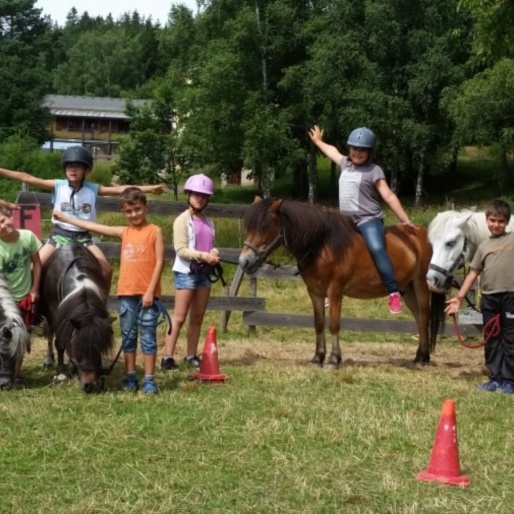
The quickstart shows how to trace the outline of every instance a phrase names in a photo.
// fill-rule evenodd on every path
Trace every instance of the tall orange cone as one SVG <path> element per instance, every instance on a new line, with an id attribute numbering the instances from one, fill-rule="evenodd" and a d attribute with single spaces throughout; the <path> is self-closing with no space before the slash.
<path id="1" fill-rule="evenodd" d="M 440 416 L 439 422 L 428 468 L 429 469 L 419 472 L 416 479 L 426 481 L 434 481 L 448 485 L 469 486 L 470 482 L 469 477 L 461 474 L 460 468 L 457 435 L 455 404 L 453 400 L 448 399 L 444 401 Z"/>
<path id="2" fill-rule="evenodd" d="M 206 382 L 222 382 L 228 379 L 227 375 L 221 374 L 219 370 L 217 345 L 216 336 L 216 327 L 208 327 L 199 372 L 192 376 L 194 379 Z"/>

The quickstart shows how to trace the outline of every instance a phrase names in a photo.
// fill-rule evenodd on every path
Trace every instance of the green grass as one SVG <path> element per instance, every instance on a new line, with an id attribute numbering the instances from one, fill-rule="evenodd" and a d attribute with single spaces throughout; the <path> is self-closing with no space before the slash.
<path id="1" fill-rule="evenodd" d="M 235 325 L 230 337 L 218 334 L 220 370 L 230 376 L 228 383 L 212 386 L 190 381 L 186 371 L 156 374 L 162 393 L 151 399 L 119 390 L 120 364 L 109 383 L 109 392 L 98 396 L 84 396 L 74 383 L 50 387 L 51 374 L 41 371 L 40 341 L 25 366 L 29 389 L 2 394 L 3 448 L 0 457 L 4 478 L 0 483 L 3 512 L 122 512 L 282 512 L 354 512 L 358 513 L 395 512 L 508 512 L 513 490 L 510 459 L 514 446 L 512 398 L 474 390 L 474 384 L 481 380 L 481 352 L 466 351 L 446 340 L 438 350 L 432 366 L 418 370 L 409 364 L 416 344 L 407 340 L 388 343 L 356 342 L 344 344 L 345 367 L 333 373 L 304 365 L 313 352 L 311 331 L 289 331 L 283 339 L 277 330 L 248 340 Z M 471 479 L 471 488 L 465 489 L 415 481 L 416 474 L 427 467 L 442 404 L 446 397 L 456 400 L 461 468 Z"/>

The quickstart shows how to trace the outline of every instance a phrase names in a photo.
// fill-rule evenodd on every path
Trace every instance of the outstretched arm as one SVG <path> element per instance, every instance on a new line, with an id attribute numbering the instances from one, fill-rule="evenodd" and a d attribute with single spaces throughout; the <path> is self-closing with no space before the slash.
<path id="1" fill-rule="evenodd" d="M 103 225 L 95 222 L 70 217 L 63 214 L 59 211 L 54 211 L 52 217 L 60 221 L 74 225 L 85 230 L 93 232 L 110 237 L 121 237 L 124 227 Z"/>
<path id="2" fill-rule="evenodd" d="M 18 204 L 14 204 L 1 199 L 0 200 L 0 207 L 4 207 L 12 210 L 15 209 L 19 209 L 19 205 Z"/>
<path id="3" fill-rule="evenodd" d="M 53 190 L 55 184 L 54 180 L 47 180 L 36 177 L 26 172 L 16 171 L 0 168 L 0 176 L 8 179 L 17 181 L 37 187 L 42 189 Z"/>
<path id="4" fill-rule="evenodd" d="M 339 152 L 335 146 L 327 144 L 322 140 L 323 136 L 323 131 L 315 124 L 309 131 L 308 133 L 311 140 L 322 152 L 327 157 L 331 160 L 338 165 L 341 165 L 341 161 L 344 156 Z"/>
<path id="5" fill-rule="evenodd" d="M 101 196 L 118 196 L 122 194 L 127 188 L 132 187 L 138 187 L 142 192 L 147 193 L 158 195 L 163 194 L 165 185 L 160 184 L 158 185 L 143 185 L 137 186 L 131 185 L 109 186 L 104 186 L 100 185 L 97 193 Z"/>
<path id="6" fill-rule="evenodd" d="M 400 201 L 397 196 L 389 187 L 385 179 L 379 179 L 376 183 L 376 187 L 382 198 L 388 205 L 393 212 L 397 217 L 399 221 L 403 223 L 410 232 L 415 232 L 418 228 L 411 222 Z"/>

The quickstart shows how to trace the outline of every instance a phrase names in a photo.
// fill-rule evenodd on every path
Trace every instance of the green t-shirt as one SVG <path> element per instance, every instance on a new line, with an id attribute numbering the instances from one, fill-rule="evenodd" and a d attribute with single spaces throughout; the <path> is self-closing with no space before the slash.
<path id="1" fill-rule="evenodd" d="M 19 301 L 29 293 L 32 284 L 31 263 L 32 256 L 39 250 L 42 244 L 35 234 L 28 230 L 20 229 L 18 231 L 20 235 L 19 239 L 13 243 L 9 243 L 0 239 L 0 270 L 10 288 L 12 294 L 15 300 Z"/>

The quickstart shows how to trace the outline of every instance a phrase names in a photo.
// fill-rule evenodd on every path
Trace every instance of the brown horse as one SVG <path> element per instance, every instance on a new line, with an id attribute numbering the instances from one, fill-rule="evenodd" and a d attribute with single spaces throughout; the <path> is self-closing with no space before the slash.
<path id="1" fill-rule="evenodd" d="M 339 339 L 342 296 L 364 299 L 386 296 L 386 291 L 362 237 L 351 220 L 339 212 L 300 202 L 278 199 L 267 199 L 255 203 L 248 209 L 243 220 L 246 237 L 238 262 L 246 273 L 253 273 L 264 263 L 271 252 L 282 244 L 289 250 L 296 260 L 299 272 L 306 285 L 313 307 L 316 338 L 316 351 L 311 363 L 322 365 L 325 359 L 326 349 L 324 331 L 324 298 L 329 298 L 329 330 L 331 335 L 332 349 L 327 365 L 337 367 L 341 362 Z M 400 224 L 386 228 L 386 246 L 392 261 L 403 300 L 414 316 L 419 332 L 419 343 L 414 362 L 425 364 L 429 362 L 431 352 L 435 348 L 438 332 L 443 319 L 444 295 L 430 293 L 426 281 L 426 275 L 432 252 L 425 228 L 420 227 L 415 235 L 408 234 Z"/>

